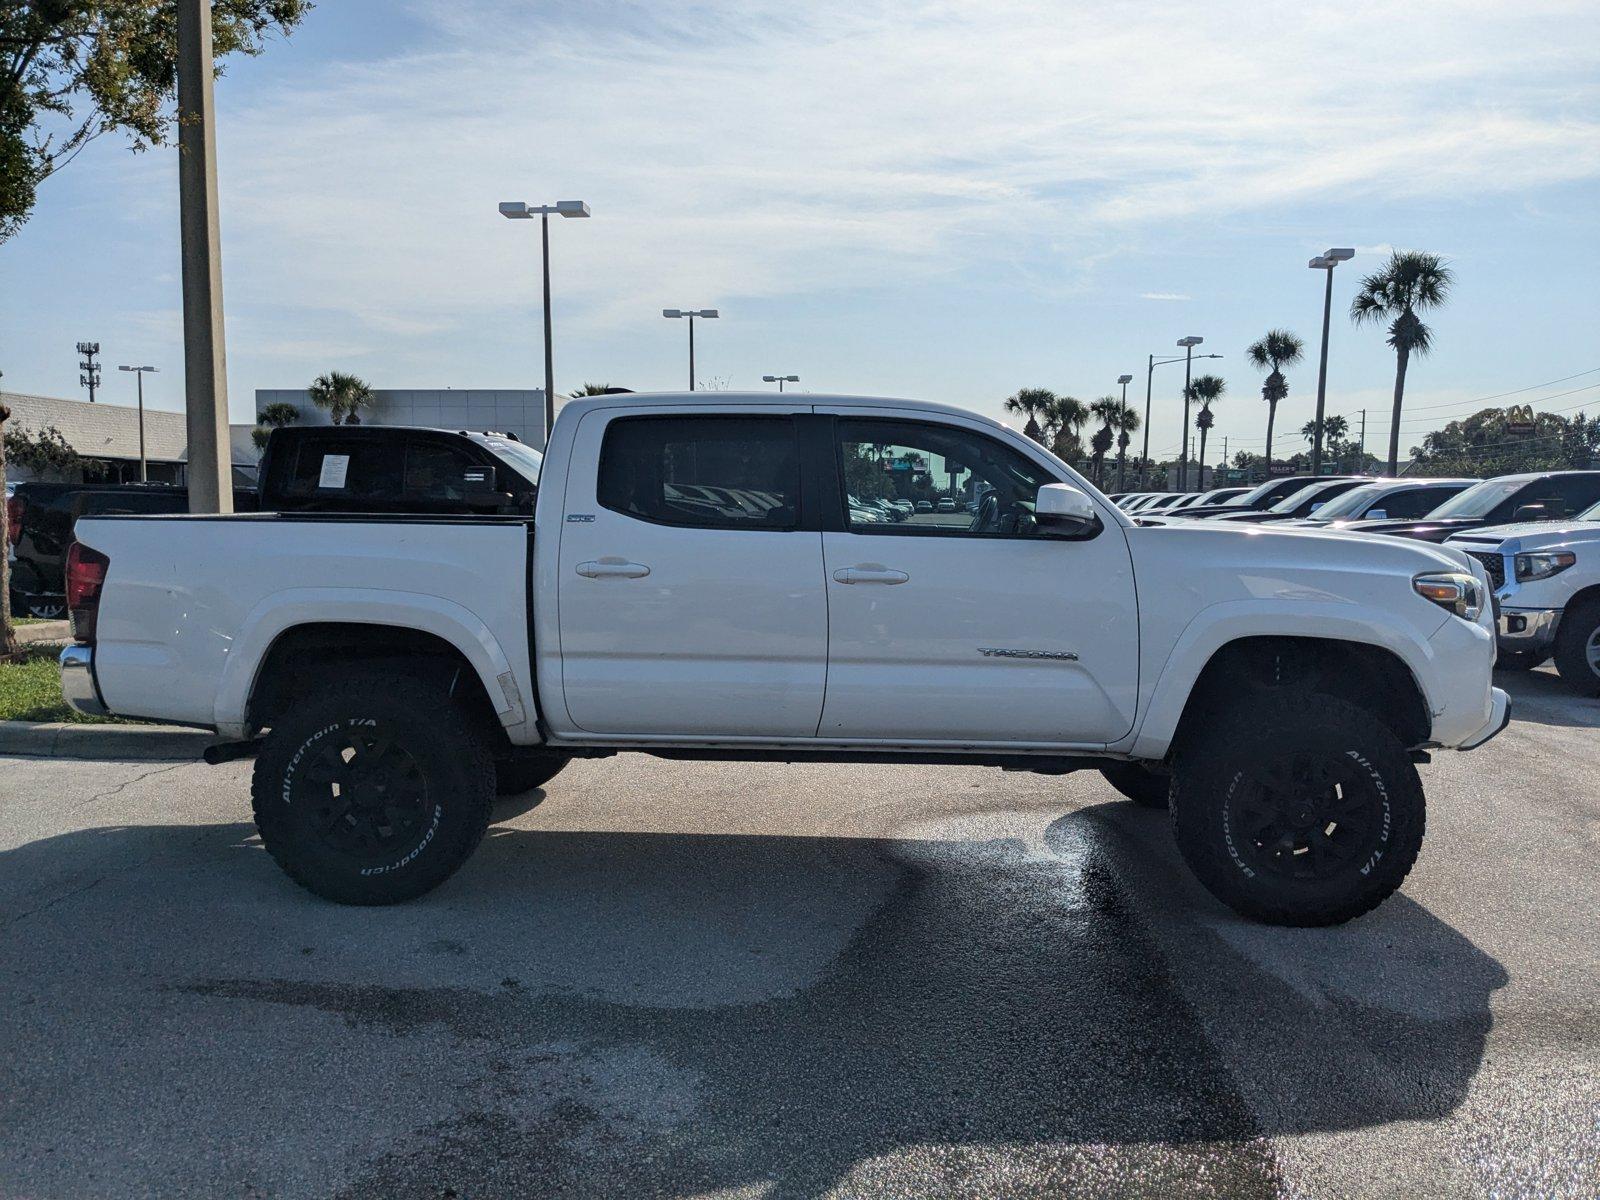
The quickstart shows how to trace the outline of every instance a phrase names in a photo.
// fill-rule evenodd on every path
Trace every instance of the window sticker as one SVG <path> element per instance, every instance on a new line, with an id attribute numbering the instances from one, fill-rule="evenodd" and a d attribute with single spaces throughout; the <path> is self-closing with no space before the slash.
<path id="1" fill-rule="evenodd" d="M 323 456 L 318 484 L 318 488 L 333 489 L 343 489 L 346 485 L 346 479 L 349 463 L 349 455 L 338 455 L 331 454 Z"/>

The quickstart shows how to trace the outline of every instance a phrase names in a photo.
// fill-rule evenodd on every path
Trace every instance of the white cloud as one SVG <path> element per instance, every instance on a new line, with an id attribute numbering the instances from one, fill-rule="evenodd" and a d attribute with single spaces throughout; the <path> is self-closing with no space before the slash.
<path id="1" fill-rule="evenodd" d="M 1145 292 L 1140 294 L 1140 299 L 1155 301 L 1176 302 L 1193 300 L 1191 296 L 1186 294 L 1169 292 Z"/>
<path id="2" fill-rule="evenodd" d="M 535 295 L 538 227 L 499 219 L 496 200 L 588 198 L 594 220 L 556 223 L 551 240 L 562 294 L 590 325 L 619 325 L 654 307 L 905 283 L 933 285 L 966 267 L 991 266 L 1033 289 L 1068 286 L 1151 225 L 1337 200 L 1347 204 L 1521 190 L 1600 175 L 1600 41 L 1574 35 L 1588 26 L 1581 5 L 1413 4 L 1398 37 L 1393 7 L 1376 3 L 1063 6 L 1057 3 L 882 0 L 805 6 L 713 0 L 671 12 L 606 2 L 556 9 L 480 0 L 434 0 L 432 45 L 373 65 L 329 64 L 315 78 L 286 78 L 272 101 L 229 117 L 222 146 L 232 272 L 260 281 L 260 302 L 349 314 L 377 335 L 428 333 Z"/>

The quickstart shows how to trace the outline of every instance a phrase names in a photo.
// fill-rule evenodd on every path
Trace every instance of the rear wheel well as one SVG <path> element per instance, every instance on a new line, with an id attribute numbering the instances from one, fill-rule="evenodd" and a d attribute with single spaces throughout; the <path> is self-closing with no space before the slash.
<path id="1" fill-rule="evenodd" d="M 1189 695 L 1173 741 L 1174 751 L 1207 722 L 1208 716 L 1235 706 L 1243 694 L 1268 699 L 1274 692 L 1282 694 L 1286 703 L 1294 703 L 1293 695 L 1317 694 L 1336 697 L 1368 712 L 1387 726 L 1404 746 L 1415 747 L 1430 740 L 1432 725 L 1430 710 L 1415 677 L 1400 658 L 1387 649 L 1362 643 L 1307 637 L 1262 636 L 1238 639 L 1219 648 L 1206 664 Z"/>
<path id="2" fill-rule="evenodd" d="M 495 709 L 475 668 L 460 650 L 442 637 L 413 628 L 363 623 L 311 623 L 290 628 L 279 635 L 268 650 L 257 673 L 246 711 L 247 724 L 257 730 L 269 727 L 297 698 L 313 694 L 352 669 L 392 666 L 402 668 L 409 676 L 424 680 L 461 707 L 490 740 L 489 745 L 498 754 L 510 746 Z"/>

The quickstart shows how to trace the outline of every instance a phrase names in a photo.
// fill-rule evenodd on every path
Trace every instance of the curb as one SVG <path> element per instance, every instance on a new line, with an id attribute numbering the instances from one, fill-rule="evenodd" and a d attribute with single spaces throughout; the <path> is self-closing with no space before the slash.
<path id="1" fill-rule="evenodd" d="M 216 735 L 208 731 L 184 728 L 110 724 L 45 723 L 0 720 L 0 754 L 71 759 L 104 760 L 165 761 L 199 760 L 205 748 L 217 740 Z"/>

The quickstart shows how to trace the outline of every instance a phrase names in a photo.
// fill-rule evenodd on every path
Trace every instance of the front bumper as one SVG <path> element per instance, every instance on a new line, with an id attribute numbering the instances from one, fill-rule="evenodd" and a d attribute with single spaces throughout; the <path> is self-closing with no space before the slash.
<path id="1" fill-rule="evenodd" d="M 1531 652 L 1547 656 L 1552 650 L 1562 609 L 1537 609 L 1502 607 L 1497 610 L 1497 643 L 1502 652 Z"/>
<path id="2" fill-rule="evenodd" d="M 62 651 L 59 660 L 61 671 L 61 686 L 63 697 L 70 707 L 83 715 L 104 716 L 110 714 L 100 696 L 94 673 L 92 647 L 72 644 Z"/>
<path id="3" fill-rule="evenodd" d="M 1508 694 L 1501 688 L 1491 688 L 1491 712 L 1489 721 L 1478 731 L 1470 735 L 1456 746 L 1457 750 L 1465 751 L 1474 749 L 1490 740 L 1504 730 L 1510 719 L 1510 703 Z"/>

